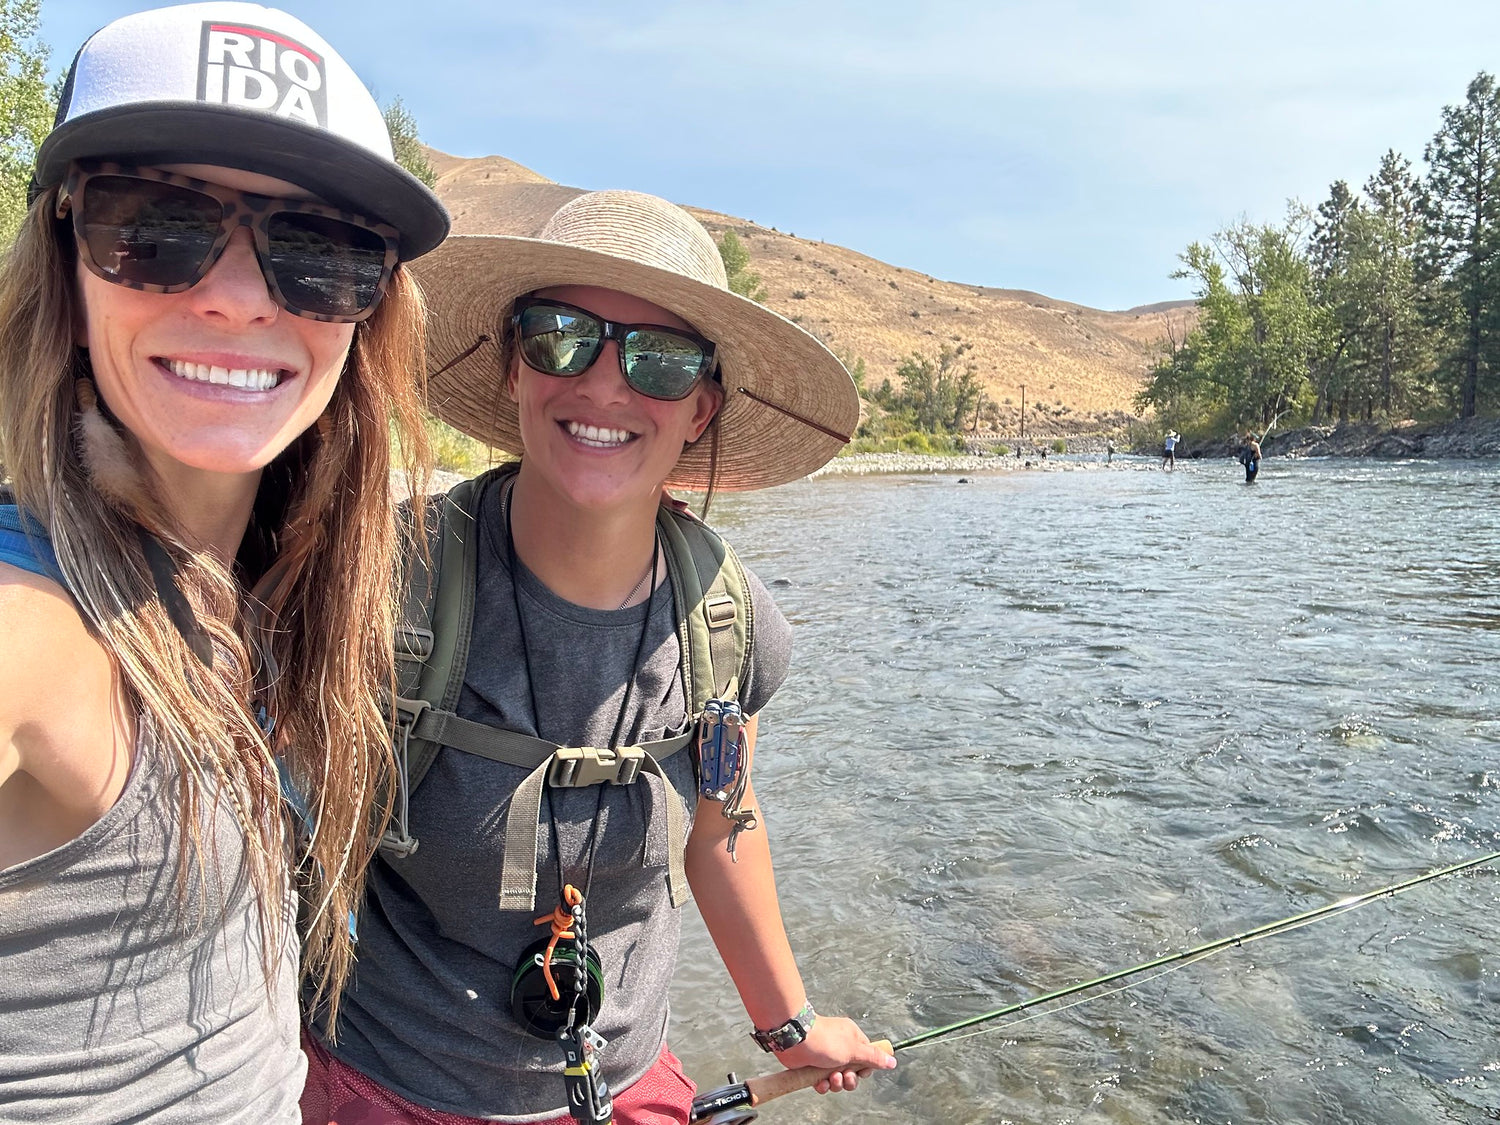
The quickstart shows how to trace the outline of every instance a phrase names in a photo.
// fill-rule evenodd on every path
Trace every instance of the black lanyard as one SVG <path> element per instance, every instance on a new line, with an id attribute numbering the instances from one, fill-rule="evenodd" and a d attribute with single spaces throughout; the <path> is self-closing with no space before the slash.
<path id="1" fill-rule="evenodd" d="M 534 725 L 537 737 L 544 738 L 529 657 L 529 647 L 519 593 L 519 562 L 515 548 L 512 527 L 512 505 L 514 485 L 513 479 L 503 501 L 508 563 L 510 570 L 514 609 L 520 638 Z M 609 749 L 618 750 L 647 639 L 660 549 L 659 537 L 654 535 L 651 568 L 651 587 L 645 603 L 645 613 L 634 657 L 610 740 Z M 584 898 L 589 896 L 600 820 L 604 801 L 605 784 L 600 784 L 594 815 L 591 822 L 584 857 Z M 550 829 L 558 871 L 559 893 L 566 882 L 565 872 L 552 785 L 548 784 L 546 790 Z"/>

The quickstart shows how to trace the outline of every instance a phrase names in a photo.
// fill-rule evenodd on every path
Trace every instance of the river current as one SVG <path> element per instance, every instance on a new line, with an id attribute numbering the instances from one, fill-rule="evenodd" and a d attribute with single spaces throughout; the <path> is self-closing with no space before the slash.
<path id="1" fill-rule="evenodd" d="M 1500 468 L 1492 464 L 1270 460 L 1252 487 L 1232 462 L 1185 462 L 1172 474 L 1120 458 L 1098 471 L 825 478 L 715 502 L 714 521 L 768 585 L 796 629 L 792 676 L 762 715 L 755 781 L 769 820 L 784 914 L 810 991 L 820 1010 L 853 1014 L 868 1032 L 896 1039 L 1500 848 Z M 1500 1120 L 1500 868 L 1481 868 L 988 1035 L 914 1048 L 852 1095 L 797 1094 L 765 1107 L 763 1122 L 1001 1123 L 1291 1123 L 1403 1125 Z M 696 915 L 685 928 L 669 1039 L 701 1088 L 775 1066 L 748 1039 L 745 1015 Z"/>

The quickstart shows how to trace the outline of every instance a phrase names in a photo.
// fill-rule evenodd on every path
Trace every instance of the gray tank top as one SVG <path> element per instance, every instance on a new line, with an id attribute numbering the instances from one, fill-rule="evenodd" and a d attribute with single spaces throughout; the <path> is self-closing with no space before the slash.
<path id="1" fill-rule="evenodd" d="M 143 725 L 131 774 L 117 803 L 82 835 L 53 851 L 0 872 L 0 1123 L 226 1123 L 295 1125 L 306 1063 L 299 1049 L 295 951 L 290 934 L 268 994 L 262 964 L 259 922 L 253 893 L 241 869 L 244 843 L 233 815 L 221 802 L 205 813 L 203 869 L 177 843 L 175 771 Z M 177 876 L 187 863 L 187 893 L 181 891 Z"/>

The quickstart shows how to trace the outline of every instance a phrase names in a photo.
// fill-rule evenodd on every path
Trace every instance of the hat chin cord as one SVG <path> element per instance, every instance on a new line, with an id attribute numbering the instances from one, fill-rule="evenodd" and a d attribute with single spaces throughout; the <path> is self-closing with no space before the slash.
<path id="1" fill-rule="evenodd" d="M 852 435 L 845 435 L 788 408 L 763 397 L 745 387 L 741 386 L 736 388 L 737 393 L 742 394 L 754 401 L 843 443 L 847 443 L 852 439 Z"/>
<path id="2" fill-rule="evenodd" d="M 430 379 L 444 373 L 472 355 L 493 338 L 487 333 L 482 333 L 477 338 L 474 343 L 436 370 L 429 373 L 428 378 Z"/>

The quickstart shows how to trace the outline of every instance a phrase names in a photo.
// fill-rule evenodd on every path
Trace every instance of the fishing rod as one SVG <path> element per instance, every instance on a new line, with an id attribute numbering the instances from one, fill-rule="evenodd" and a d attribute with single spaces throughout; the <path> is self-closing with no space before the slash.
<path id="1" fill-rule="evenodd" d="M 1286 933 L 1329 917 L 1355 910 L 1379 899 L 1392 897 L 1423 884 L 1500 860 L 1500 851 L 1495 851 L 1253 928 L 1039 995 L 895 1042 L 880 1040 L 873 1045 L 893 1053 L 915 1048 L 1029 1009 L 1157 970 L 1165 974 L 1225 950 Z M 731 1073 L 728 1084 L 695 1098 L 691 1121 L 714 1125 L 744 1125 L 757 1119 L 757 1107 L 772 1099 L 815 1084 L 828 1076 L 828 1069 L 812 1066 L 768 1074 L 739 1083 Z M 1045 1016 L 1074 1005 L 1066 1005 L 1036 1014 Z M 989 1030 L 998 1031 L 1022 1021 L 1015 1021 Z M 1098 998 L 1085 997 L 1074 1004 Z M 1117 992 L 1133 986 L 1124 984 Z"/>
<path id="2" fill-rule="evenodd" d="M 1181 962 L 1200 960 L 1220 951 L 1293 930 L 1330 916 L 1350 911 L 1382 898 L 1394 896 L 1419 885 L 1500 859 L 1499 850 L 1361 894 L 1222 938 L 1034 997 L 899 1041 L 892 1046 L 894 1051 L 906 1050 L 933 1040 L 1050 1002 Z"/>
<path id="3" fill-rule="evenodd" d="M 1287 407 L 1276 412 L 1273 417 L 1260 436 L 1259 440 L 1263 442 L 1268 438 L 1271 431 L 1280 419 L 1291 407 Z M 1278 406 L 1280 406 L 1280 398 L 1278 395 Z"/>

